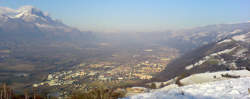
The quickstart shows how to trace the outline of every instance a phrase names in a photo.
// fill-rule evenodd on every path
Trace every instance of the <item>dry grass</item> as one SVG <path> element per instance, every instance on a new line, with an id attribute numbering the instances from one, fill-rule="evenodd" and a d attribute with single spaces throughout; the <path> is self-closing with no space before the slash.
<path id="1" fill-rule="evenodd" d="M 117 99 L 125 96 L 125 92 L 119 91 L 117 91 L 113 89 L 109 89 L 101 87 L 97 87 L 99 88 L 96 88 L 88 92 L 77 92 L 73 93 L 71 97 L 69 98 L 72 99 Z"/>

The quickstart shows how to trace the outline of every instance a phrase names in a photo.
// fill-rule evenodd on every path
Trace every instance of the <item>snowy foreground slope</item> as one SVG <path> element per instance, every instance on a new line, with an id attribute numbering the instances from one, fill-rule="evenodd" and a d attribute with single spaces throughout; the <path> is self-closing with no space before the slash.
<path id="1" fill-rule="evenodd" d="M 191 75 L 181 80 L 180 79 L 181 84 L 186 85 L 195 84 L 202 83 L 211 82 L 223 80 L 233 79 L 229 77 L 223 77 L 223 75 L 229 75 L 233 77 L 250 77 L 250 71 L 246 70 L 229 70 L 231 71 L 226 71 L 212 72 L 200 73 Z"/>
<path id="2" fill-rule="evenodd" d="M 226 80 L 212 82 L 199 84 L 189 85 L 182 87 L 177 88 L 168 90 L 169 89 L 165 87 L 161 89 L 150 93 L 146 93 L 140 94 L 126 98 L 124 99 L 250 99 L 250 94 L 248 89 L 250 89 L 250 77 L 244 77 L 246 78 L 241 78 Z"/>

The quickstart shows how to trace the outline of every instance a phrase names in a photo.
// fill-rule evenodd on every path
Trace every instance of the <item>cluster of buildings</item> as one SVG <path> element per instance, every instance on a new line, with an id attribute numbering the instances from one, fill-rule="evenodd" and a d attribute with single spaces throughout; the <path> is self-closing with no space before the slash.
<path id="1" fill-rule="evenodd" d="M 11 50 L 1 50 L 0 48 L 0 61 L 4 59 L 9 57 L 10 51 Z"/>
<path id="2" fill-rule="evenodd" d="M 77 81 L 78 77 L 81 77 L 87 74 L 85 72 L 81 70 L 77 71 L 74 71 L 74 72 L 70 70 L 71 71 L 56 72 L 52 74 L 49 74 L 46 81 L 36 84 L 33 84 L 33 87 L 36 87 L 44 85 L 52 86 L 56 86 L 65 85 L 73 84 L 73 82 Z"/>
<path id="3" fill-rule="evenodd" d="M 53 86 L 68 86 L 66 85 L 78 87 L 80 86 L 82 89 L 84 84 L 81 83 L 90 83 L 95 81 L 104 82 L 109 82 L 119 84 L 119 82 L 123 81 L 124 82 L 134 80 L 134 81 L 139 80 L 148 80 L 152 78 L 154 74 L 155 74 L 164 70 L 168 63 L 171 59 L 171 57 L 153 56 L 148 56 L 150 57 L 142 58 L 134 57 L 133 61 L 129 63 L 124 64 L 120 63 L 106 61 L 102 62 L 92 63 L 82 63 L 76 66 L 73 67 L 75 68 L 67 71 L 56 72 L 49 74 L 46 81 L 36 84 L 32 86 L 37 87 L 44 85 Z"/>

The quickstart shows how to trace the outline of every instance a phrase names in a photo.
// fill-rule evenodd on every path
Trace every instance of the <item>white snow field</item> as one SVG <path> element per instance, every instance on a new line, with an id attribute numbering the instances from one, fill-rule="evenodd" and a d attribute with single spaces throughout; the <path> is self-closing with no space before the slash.
<path id="1" fill-rule="evenodd" d="M 185 78 L 179 81 L 184 85 L 188 85 L 192 84 L 203 83 L 217 81 L 231 79 L 233 78 L 222 77 L 222 75 L 228 75 L 226 74 L 233 76 L 238 77 L 236 76 L 241 77 L 250 77 L 250 71 L 246 70 L 233 70 L 229 71 L 225 71 L 213 72 L 208 72 L 204 73 L 194 74 Z"/>
<path id="2" fill-rule="evenodd" d="M 243 78 L 232 79 L 219 81 L 197 84 L 189 85 L 181 87 L 168 90 L 168 87 L 166 90 L 165 87 L 155 91 L 148 93 L 139 94 L 134 96 L 131 96 L 123 99 L 250 99 L 250 77 L 245 77 Z"/>

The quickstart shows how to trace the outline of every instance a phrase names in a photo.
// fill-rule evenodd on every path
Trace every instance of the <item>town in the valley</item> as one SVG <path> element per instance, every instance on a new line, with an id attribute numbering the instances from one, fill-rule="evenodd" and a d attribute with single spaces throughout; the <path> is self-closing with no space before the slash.
<path id="1" fill-rule="evenodd" d="M 45 81 L 34 84 L 33 83 L 33 87 L 39 87 L 43 86 L 54 87 L 62 90 L 63 91 L 67 90 L 68 89 L 63 89 L 60 87 L 70 86 L 71 89 L 82 89 L 87 91 L 88 90 L 92 88 L 91 84 L 97 82 L 101 83 L 110 84 L 110 86 L 115 85 L 117 86 L 128 83 L 133 82 L 144 80 L 149 80 L 156 74 L 162 71 L 167 65 L 170 61 L 178 56 L 178 54 L 177 50 L 173 49 L 157 50 L 157 52 L 156 53 L 154 49 L 146 49 L 141 51 L 141 52 L 137 54 L 131 55 L 127 58 L 128 62 L 121 62 L 121 63 L 113 60 L 109 61 L 99 61 L 95 63 L 81 63 L 72 67 L 73 68 L 68 70 L 57 72 L 55 72 L 48 74 L 47 78 Z M 112 55 L 111 57 L 116 60 L 119 55 Z"/>

